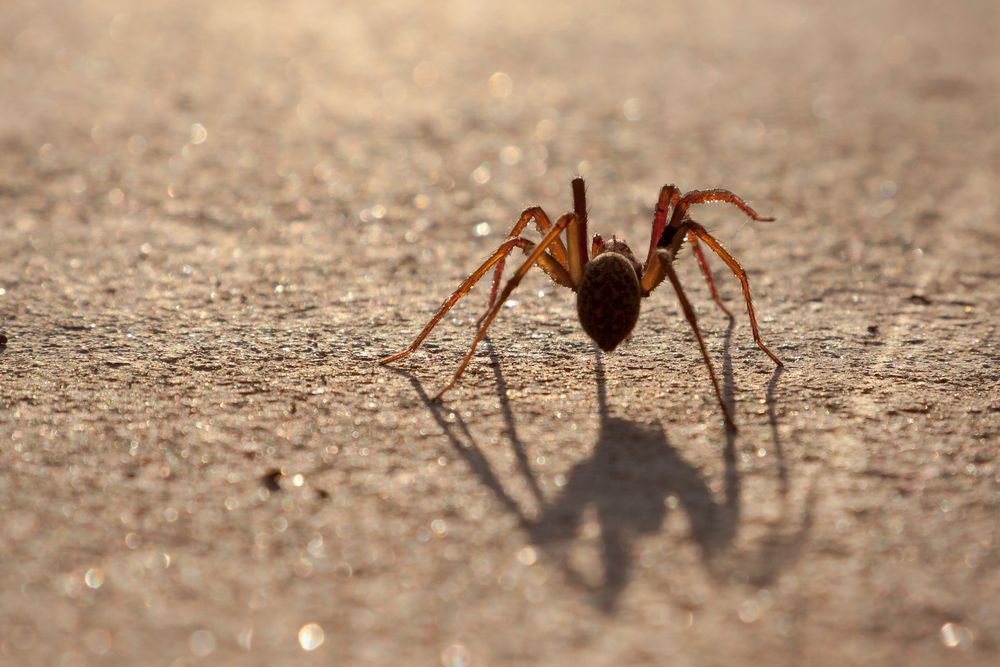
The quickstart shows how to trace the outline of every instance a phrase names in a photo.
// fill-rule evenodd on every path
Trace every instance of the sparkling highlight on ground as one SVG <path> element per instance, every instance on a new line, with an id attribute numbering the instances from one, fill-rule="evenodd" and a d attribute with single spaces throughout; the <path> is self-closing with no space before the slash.
<path id="1" fill-rule="evenodd" d="M 298 633 L 298 641 L 302 649 L 306 651 L 313 651 L 320 647 L 325 641 L 325 633 L 321 626 L 315 623 L 310 623 L 301 627 Z"/>

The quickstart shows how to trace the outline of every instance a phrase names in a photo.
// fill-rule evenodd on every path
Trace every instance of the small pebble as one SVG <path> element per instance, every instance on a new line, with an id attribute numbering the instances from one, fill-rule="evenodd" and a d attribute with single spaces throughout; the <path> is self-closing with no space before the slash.
<path id="1" fill-rule="evenodd" d="M 275 468 L 270 470 L 262 476 L 261 481 L 262 484 L 268 491 L 275 492 L 282 490 L 279 481 L 283 474 L 280 469 Z"/>

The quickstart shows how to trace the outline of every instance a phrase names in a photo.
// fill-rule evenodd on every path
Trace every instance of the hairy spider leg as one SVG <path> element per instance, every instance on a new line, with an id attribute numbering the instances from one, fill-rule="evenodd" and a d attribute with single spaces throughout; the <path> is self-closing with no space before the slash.
<path id="1" fill-rule="evenodd" d="M 537 205 L 524 210 L 509 234 L 508 238 L 518 237 L 529 222 L 534 221 L 542 237 L 551 229 L 552 223 L 542 208 Z M 506 255 L 500 259 L 495 268 L 488 306 L 485 312 L 476 321 L 478 327 L 495 302 L 506 259 Z M 552 247 L 550 252 L 564 269 L 569 270 L 566 250 L 562 240 L 557 238 Z M 550 273 L 554 281 L 570 288 L 574 287 L 572 281 L 565 282 Z"/>
<path id="2" fill-rule="evenodd" d="M 774 221 L 774 217 L 765 217 L 760 215 L 739 197 L 730 191 L 722 189 L 704 190 L 705 191 L 696 190 L 685 193 L 677 203 L 670 221 L 670 226 L 679 228 L 685 219 L 687 211 L 690 205 L 703 203 L 718 202 L 729 203 L 739 208 L 749 217 L 756 221 L 769 222 Z"/>
<path id="3" fill-rule="evenodd" d="M 585 182 L 581 177 L 573 178 L 572 185 L 575 219 L 571 221 L 567 230 L 567 240 L 569 255 L 569 269 L 574 281 L 574 286 L 578 286 L 582 280 L 583 270 L 589 259 L 587 244 L 587 232 L 588 218 L 586 200 Z"/>
<path id="4" fill-rule="evenodd" d="M 552 224 L 549 218 L 543 209 L 539 206 L 534 206 L 528 208 L 522 212 L 517 223 L 508 235 L 508 237 L 514 237 L 519 236 L 528 223 L 533 220 L 535 222 L 539 232 L 543 237 L 551 229 Z M 553 243 L 552 247 L 549 251 L 559 262 L 564 268 L 568 269 L 568 263 L 566 249 L 561 239 L 557 238 Z"/>
<path id="5" fill-rule="evenodd" d="M 672 184 L 662 186 L 655 210 L 651 234 L 649 251 L 646 260 L 646 266 L 651 262 L 658 246 L 666 226 L 667 218 L 668 213 L 671 207 L 675 207 L 680 197 L 679 189 Z"/>
<path id="6" fill-rule="evenodd" d="M 685 223 L 689 231 L 707 244 L 729 267 L 741 282 L 754 339 L 760 349 L 766 353 L 778 366 L 783 366 L 781 360 L 767 348 L 761 339 L 752 302 L 747 274 L 738 262 L 721 244 L 699 224 L 689 219 Z"/>
<path id="7" fill-rule="evenodd" d="M 681 198 L 679 189 L 673 183 L 662 186 L 655 210 L 651 233 L 649 251 L 647 255 L 646 266 L 650 263 L 657 248 L 669 248 L 675 256 L 685 236 L 676 237 L 676 227 L 671 227 L 670 233 L 664 234 L 667 229 L 667 217 L 672 207 L 676 207 Z M 696 237 L 692 234 L 688 234 L 687 238 L 691 241 L 693 251 L 709 287 L 712 297 L 721 310 L 732 320 L 732 314 L 722 302 L 716 289 L 710 268 L 698 243 Z"/>
<path id="8" fill-rule="evenodd" d="M 493 265 L 502 260 L 516 248 L 523 248 L 526 252 L 535 250 L 535 244 L 528 240 L 520 238 L 506 240 L 476 271 L 470 275 L 442 305 L 438 311 L 412 343 L 406 350 L 381 360 L 380 364 L 386 364 L 406 356 L 415 351 L 434 327 L 458 300 L 469 292 L 472 288 Z M 564 283 L 569 281 L 569 275 L 556 259 L 546 253 L 535 258 L 538 262 L 554 281 Z M 551 232 L 546 237 L 551 236 Z"/>
<path id="9" fill-rule="evenodd" d="M 664 275 L 668 278 L 676 292 L 685 316 L 694 333 L 700 348 L 704 362 L 707 368 L 727 427 L 735 431 L 736 427 L 723 400 L 713 366 L 702 337 L 695 313 L 688 299 L 672 266 L 673 256 L 668 250 L 658 249 L 642 280 L 643 288 L 648 284 L 657 284 L 663 280 Z"/>
<path id="10" fill-rule="evenodd" d="M 439 400 L 447 390 L 451 388 L 458 380 L 471 360 L 479 343 L 485 336 L 487 330 L 506 300 L 532 266 L 546 255 L 545 251 L 576 218 L 575 214 L 567 213 L 558 219 L 554 226 L 537 245 L 528 257 L 506 284 L 497 301 L 482 323 L 470 348 L 450 382 L 435 396 L 433 400 Z"/>
<path id="11" fill-rule="evenodd" d="M 687 237 L 691 244 L 693 252 L 698 262 L 704 276 L 710 289 L 711 294 L 715 302 L 718 306 L 730 319 L 734 318 L 733 314 L 722 302 L 716 289 L 711 271 L 695 234 L 689 231 Z"/>

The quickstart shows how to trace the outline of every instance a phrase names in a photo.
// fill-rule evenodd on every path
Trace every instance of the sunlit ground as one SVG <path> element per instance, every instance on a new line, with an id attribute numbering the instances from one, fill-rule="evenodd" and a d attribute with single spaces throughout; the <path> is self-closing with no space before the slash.
<path id="1" fill-rule="evenodd" d="M 995 3 L 863 2 L 488 3 L 56 2 L 41 0 L 0 7 L 0 634 L 0 665 L 442 664 L 447 665 L 995 665 L 1000 638 L 997 283 L 998 58 Z M 778 221 L 760 224 L 721 204 L 691 211 L 747 268 L 764 340 L 786 364 L 780 373 L 753 342 L 738 283 L 715 257 L 709 259 L 732 322 L 715 306 L 690 250 L 675 265 L 696 310 L 737 434 L 726 432 L 704 363 L 668 285 L 646 298 L 632 339 L 612 355 L 597 355 L 576 320 L 575 294 L 532 270 L 501 311 L 465 375 L 441 405 L 431 402 L 466 353 L 489 293 L 482 285 L 448 313 L 418 352 L 388 368 L 376 361 L 405 348 L 461 280 L 503 241 L 523 208 L 540 203 L 554 220 L 571 207 L 569 181 L 587 178 L 591 230 L 624 238 L 643 256 L 659 187 L 729 188 Z"/>

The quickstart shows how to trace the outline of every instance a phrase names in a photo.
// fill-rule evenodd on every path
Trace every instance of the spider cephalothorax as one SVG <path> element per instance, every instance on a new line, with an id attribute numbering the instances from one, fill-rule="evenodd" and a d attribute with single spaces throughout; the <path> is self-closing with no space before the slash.
<path id="1" fill-rule="evenodd" d="M 754 339 L 759 347 L 779 365 L 780 361 L 764 344 L 760 337 L 745 271 L 711 234 L 688 216 L 689 206 L 700 203 L 723 202 L 733 204 L 754 220 L 769 221 L 774 219 L 760 216 L 741 199 L 727 190 L 692 191 L 682 195 L 676 186 L 666 185 L 661 190 L 654 215 L 649 249 L 645 262 L 640 264 L 626 243 L 614 238 L 606 242 L 598 235 L 594 235 L 589 254 L 586 242 L 588 222 L 584 182 L 578 178 L 573 180 L 574 212 L 565 214 L 553 224 L 540 207 L 530 207 L 523 212 L 508 237 L 492 255 L 460 285 L 406 350 L 383 359 L 381 363 L 388 363 L 412 353 L 451 307 L 475 285 L 491 268 L 495 267 L 488 309 L 478 321 L 478 331 L 470 349 L 452 379 L 435 398 L 439 398 L 459 379 L 500 308 L 531 267 L 538 264 L 555 283 L 577 292 L 577 313 L 583 328 L 602 350 L 611 351 L 630 335 L 638 319 L 641 299 L 648 296 L 663 280 L 668 279 L 676 292 L 683 311 L 694 332 L 726 422 L 732 427 L 732 420 L 722 399 L 717 380 L 697 323 L 697 319 L 672 266 L 682 243 L 689 240 L 716 303 L 728 316 L 733 317 L 719 299 L 709 268 L 700 247 L 702 241 L 721 257 L 741 282 Z M 515 248 L 520 248 L 528 257 L 498 295 L 498 289 L 506 259 Z M 519 235 L 532 220 L 544 238 L 537 244 Z"/>

